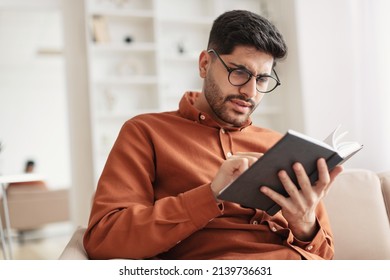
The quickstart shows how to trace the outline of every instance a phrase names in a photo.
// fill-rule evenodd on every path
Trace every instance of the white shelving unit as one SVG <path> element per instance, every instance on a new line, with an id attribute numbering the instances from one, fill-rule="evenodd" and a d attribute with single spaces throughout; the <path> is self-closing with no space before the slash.
<path id="1" fill-rule="evenodd" d="M 198 58 L 201 51 L 207 47 L 208 36 L 213 20 L 224 11 L 235 9 L 247 9 L 262 14 L 267 13 L 264 0 L 115 0 L 85 0 L 86 34 L 89 72 L 89 82 L 92 126 L 95 179 L 97 181 L 113 143 L 124 121 L 140 113 L 176 110 L 180 99 L 186 90 L 200 90 L 202 83 L 198 73 Z M 254 122 L 282 130 L 283 105 L 281 108 L 280 97 L 276 94 L 264 98 L 264 103 L 253 118 Z"/>

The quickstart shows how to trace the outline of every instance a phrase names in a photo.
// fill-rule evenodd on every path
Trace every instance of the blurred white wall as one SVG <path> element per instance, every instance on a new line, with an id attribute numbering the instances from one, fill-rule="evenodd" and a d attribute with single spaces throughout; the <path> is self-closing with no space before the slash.
<path id="1" fill-rule="evenodd" d="M 305 126 L 305 132 L 314 137 L 323 138 L 335 128 L 338 124 L 342 124 L 344 129 L 350 131 L 346 139 L 359 141 L 364 145 L 364 149 L 347 163 L 346 167 L 367 168 L 377 171 L 390 170 L 390 148 L 388 144 L 390 139 L 389 121 L 390 117 L 390 86 L 389 82 L 390 64 L 388 26 L 390 26 L 390 1 L 381 0 L 296 0 L 296 12 L 299 59 L 302 78 L 302 89 Z"/>
<path id="2" fill-rule="evenodd" d="M 42 174 L 51 188 L 67 187 L 70 185 L 70 168 L 67 103 L 65 88 L 65 63 L 63 55 L 63 37 L 62 14 L 60 1 L 39 0 L 29 1 L 10 1 L 0 0 L 0 141 L 3 145 L 3 149 L 0 154 L 0 174 L 16 174 L 24 172 L 25 162 L 30 159 L 36 160 L 36 172 Z"/>

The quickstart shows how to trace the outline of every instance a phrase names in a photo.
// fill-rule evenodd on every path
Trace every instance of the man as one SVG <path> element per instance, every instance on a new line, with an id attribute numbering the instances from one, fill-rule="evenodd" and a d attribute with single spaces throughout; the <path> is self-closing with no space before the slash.
<path id="1" fill-rule="evenodd" d="M 140 115 L 125 123 L 113 147 L 99 181 L 87 230 L 84 237 L 84 245 L 90 258 L 97 259 L 120 258 L 143 259 L 147 258 L 170 259 L 330 259 L 333 255 L 333 241 L 330 227 L 322 201 L 332 181 L 342 169 L 338 167 L 329 173 L 323 159 L 318 160 L 319 179 L 313 188 L 299 162 L 293 166 L 301 186 L 295 186 L 282 170 L 278 176 L 291 197 L 286 198 L 265 187 L 260 189 L 283 208 L 273 217 L 260 210 L 241 207 L 237 204 L 218 200 L 217 195 L 222 188 L 234 180 L 275 143 L 280 139 L 281 135 L 271 130 L 251 125 L 250 116 L 265 95 L 280 84 L 274 68 L 276 61 L 286 55 L 287 50 L 284 40 L 276 28 L 268 21 L 260 16 L 247 11 L 229 11 L 216 18 L 211 31 L 208 46 L 199 56 L 199 72 L 204 81 L 202 92 L 186 92 L 180 102 L 178 111 Z"/>

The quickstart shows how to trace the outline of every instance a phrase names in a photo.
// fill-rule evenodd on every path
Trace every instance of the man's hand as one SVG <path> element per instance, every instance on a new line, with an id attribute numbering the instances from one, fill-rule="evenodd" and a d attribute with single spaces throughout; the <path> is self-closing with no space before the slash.
<path id="1" fill-rule="evenodd" d="M 240 175 L 246 170 L 264 154 L 261 153 L 248 152 L 244 153 L 238 153 L 232 156 L 225 161 L 221 166 L 214 179 L 211 184 L 211 188 L 216 198 L 219 194 L 221 190 L 231 183 Z"/>
<path id="2" fill-rule="evenodd" d="M 318 204 L 326 195 L 330 188 L 331 184 L 337 175 L 341 173 L 343 169 L 341 166 L 337 166 L 329 173 L 326 163 L 324 159 L 319 159 L 317 163 L 319 178 L 316 183 L 312 186 L 304 169 L 300 163 L 296 163 L 292 166 L 297 177 L 300 189 L 293 183 L 285 171 L 280 171 L 278 175 L 289 197 L 285 197 L 282 195 L 265 186 L 261 187 L 260 190 L 274 201 L 281 206 L 283 215 L 287 221 L 289 226 L 295 237 L 302 241 L 309 241 L 314 237 L 318 230 L 318 226 L 316 222 L 316 216 L 315 211 Z"/>

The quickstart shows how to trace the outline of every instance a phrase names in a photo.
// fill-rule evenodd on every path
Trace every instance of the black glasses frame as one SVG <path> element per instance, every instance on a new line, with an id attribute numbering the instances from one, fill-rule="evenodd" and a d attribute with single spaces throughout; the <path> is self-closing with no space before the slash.
<path id="1" fill-rule="evenodd" d="M 275 78 L 271 75 L 265 74 L 261 74 L 256 76 L 251 73 L 248 69 L 242 68 L 232 68 L 226 65 L 226 64 L 223 60 L 218 53 L 218 52 L 213 49 L 209 49 L 208 52 L 209 54 L 210 52 L 214 53 L 226 69 L 228 72 L 228 80 L 231 85 L 236 86 L 242 86 L 248 83 L 252 78 L 253 77 L 255 77 L 256 81 L 256 83 L 259 79 L 264 78 L 270 78 L 276 81 L 276 82 L 275 86 L 271 89 L 266 91 L 263 91 L 259 90 L 256 86 L 256 90 L 261 93 L 268 93 L 272 92 L 275 88 L 281 85 L 281 83 L 277 74 L 275 70 L 273 68 L 272 70 L 275 75 Z M 236 70 L 245 71 L 248 75 L 248 80 L 245 82 L 241 84 L 233 84 L 230 79 L 230 77 L 231 73 Z"/>

